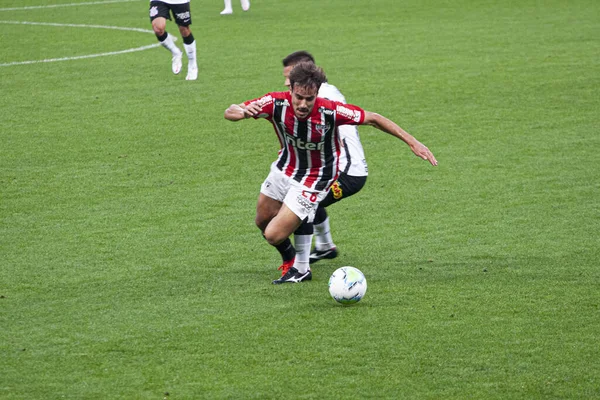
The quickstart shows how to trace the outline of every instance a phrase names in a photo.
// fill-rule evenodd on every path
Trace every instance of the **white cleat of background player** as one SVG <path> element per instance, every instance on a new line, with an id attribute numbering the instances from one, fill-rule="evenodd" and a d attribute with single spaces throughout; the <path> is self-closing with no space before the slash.
<path id="1" fill-rule="evenodd" d="M 193 66 L 188 66 L 188 70 L 186 78 L 186 80 L 196 80 L 198 76 L 198 70 L 197 65 L 191 65 Z"/>
<path id="2" fill-rule="evenodd" d="M 175 74 L 179 74 L 181 70 L 182 66 L 182 56 L 183 54 L 180 50 L 178 55 L 173 55 L 172 60 L 172 72 Z"/>
<path id="3" fill-rule="evenodd" d="M 223 11 L 219 14 L 224 15 L 229 15 L 233 13 L 232 4 L 232 0 L 224 0 L 225 7 Z M 248 0 L 240 0 L 240 1 L 243 11 L 248 11 L 250 8 L 250 1 Z"/>

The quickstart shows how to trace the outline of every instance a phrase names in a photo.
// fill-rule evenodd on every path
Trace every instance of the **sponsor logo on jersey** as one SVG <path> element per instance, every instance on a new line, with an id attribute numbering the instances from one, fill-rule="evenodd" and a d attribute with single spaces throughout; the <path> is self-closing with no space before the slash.
<path id="1" fill-rule="evenodd" d="M 287 99 L 276 99 L 274 103 L 275 103 L 275 106 L 281 107 L 286 106 L 284 107 L 289 107 L 290 105 Z"/>
<path id="2" fill-rule="evenodd" d="M 343 196 L 343 192 L 341 187 L 338 182 L 339 181 L 335 181 L 331 187 L 330 189 L 332 192 L 333 193 L 333 197 L 337 200 L 341 199 Z"/>
<path id="3" fill-rule="evenodd" d="M 273 102 L 273 99 L 271 95 L 267 95 L 263 97 L 258 99 L 254 103 L 261 107 L 263 107 Z"/>
<path id="4" fill-rule="evenodd" d="M 334 114 L 334 110 L 329 109 L 322 106 L 321 106 L 318 111 L 326 115 L 332 115 Z"/>
<path id="5" fill-rule="evenodd" d="M 313 207 L 313 203 L 312 203 L 301 195 L 298 195 L 296 201 L 297 199 L 297 203 L 308 213 L 310 213 L 312 211 Z"/>
<path id="6" fill-rule="evenodd" d="M 324 143 L 323 141 L 319 142 L 307 142 L 299 138 L 290 135 L 286 135 L 286 142 L 290 145 L 300 150 L 307 150 L 311 151 L 315 150 L 320 151 L 323 149 Z"/>
<path id="7" fill-rule="evenodd" d="M 154 6 L 150 8 L 150 17 L 156 17 L 154 16 L 158 15 L 158 7 L 156 6 Z"/>
<path id="8" fill-rule="evenodd" d="M 361 112 L 357 110 L 353 110 L 348 108 L 341 105 L 337 105 L 336 110 L 337 113 L 350 119 L 351 119 L 356 122 L 360 122 L 361 114 Z"/>

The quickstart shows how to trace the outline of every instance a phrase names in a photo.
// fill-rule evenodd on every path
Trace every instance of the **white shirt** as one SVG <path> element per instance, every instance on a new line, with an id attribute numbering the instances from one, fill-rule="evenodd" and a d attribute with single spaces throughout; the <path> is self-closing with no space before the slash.
<path id="1" fill-rule="evenodd" d="M 343 125 L 338 128 L 340 139 L 342 143 L 342 150 L 339 162 L 339 171 L 352 176 L 368 176 L 368 170 L 363 148 L 361 144 L 357 127 L 349 125 Z M 335 86 L 328 83 L 323 83 L 320 88 L 317 96 L 332 100 L 346 103 L 345 97 Z"/>

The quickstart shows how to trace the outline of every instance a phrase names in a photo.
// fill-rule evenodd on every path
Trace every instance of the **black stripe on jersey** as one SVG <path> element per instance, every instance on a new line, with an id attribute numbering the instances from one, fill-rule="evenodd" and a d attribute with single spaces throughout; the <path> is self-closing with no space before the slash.
<path id="1" fill-rule="evenodd" d="M 288 148 L 286 139 L 285 124 L 285 111 L 284 106 L 279 104 L 275 101 L 273 112 L 273 121 L 282 144 L 282 153 L 279 158 L 277 165 L 278 169 L 283 171 L 287 160 L 289 159 Z"/>
<path id="2" fill-rule="evenodd" d="M 325 168 L 323 169 L 321 178 L 315 187 L 318 190 L 325 190 L 332 182 L 335 176 L 338 161 L 336 153 L 337 147 L 337 128 L 335 124 L 336 123 L 334 115 L 329 115 L 326 113 L 322 113 L 324 120 L 324 124 L 331 127 L 326 133 L 324 140 L 324 147 L 323 151 L 325 160 L 330 160 L 324 164 L 330 163 L 329 168 Z"/>
<path id="3" fill-rule="evenodd" d="M 343 151 L 344 151 L 346 155 L 347 163 L 345 168 L 343 172 L 347 174 L 351 165 L 352 161 L 351 155 L 347 144 L 345 138 L 342 142 L 343 146 Z"/>
<path id="4" fill-rule="evenodd" d="M 297 161 L 296 165 L 298 166 L 303 165 L 303 168 L 298 168 L 293 177 L 297 182 L 302 182 L 303 178 L 307 175 L 307 172 L 310 166 L 311 161 L 309 157 L 310 151 L 298 149 L 296 148 Z M 295 134 L 296 138 L 301 140 L 305 143 L 309 142 L 309 121 L 302 121 L 295 118 Z"/>

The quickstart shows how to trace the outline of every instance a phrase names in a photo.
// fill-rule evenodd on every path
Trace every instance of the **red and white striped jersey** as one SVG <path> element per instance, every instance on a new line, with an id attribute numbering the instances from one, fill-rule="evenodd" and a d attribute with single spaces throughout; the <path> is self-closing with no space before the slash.
<path id="1" fill-rule="evenodd" d="M 365 111 L 357 106 L 317 97 L 311 114 L 306 119 L 301 119 L 295 116 L 292 105 L 291 92 L 272 92 L 256 99 L 247 101 L 243 104 L 257 103 L 261 107 L 261 111 L 254 118 L 264 118 L 271 122 L 279 139 L 281 148 L 274 164 L 277 168 L 296 181 L 313 190 L 326 191 L 337 178 L 338 174 L 341 146 L 337 127 L 343 125 L 359 125 L 363 123 L 365 116 Z"/>

